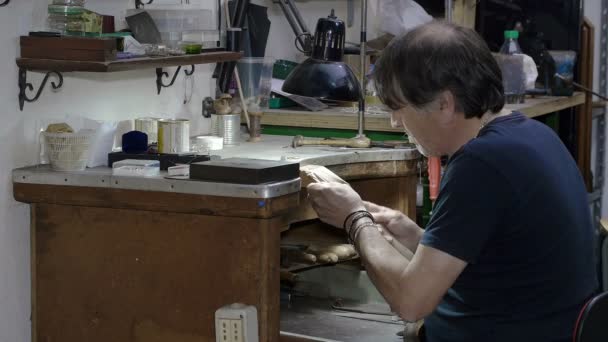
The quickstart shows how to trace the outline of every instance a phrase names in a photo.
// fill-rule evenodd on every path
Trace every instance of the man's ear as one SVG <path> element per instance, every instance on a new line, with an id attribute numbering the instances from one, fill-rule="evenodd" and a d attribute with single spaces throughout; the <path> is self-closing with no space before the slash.
<path id="1" fill-rule="evenodd" d="M 444 123 L 448 123 L 453 121 L 456 113 L 456 100 L 452 92 L 448 90 L 441 92 L 438 96 L 437 100 L 439 103 L 439 111 L 440 121 Z"/>

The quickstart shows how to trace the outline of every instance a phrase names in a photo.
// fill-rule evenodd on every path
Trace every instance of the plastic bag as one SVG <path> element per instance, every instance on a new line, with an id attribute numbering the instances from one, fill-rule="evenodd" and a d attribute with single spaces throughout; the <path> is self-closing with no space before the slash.
<path id="1" fill-rule="evenodd" d="M 91 142 L 91 146 L 87 163 L 87 167 L 92 167 L 103 166 L 107 164 L 108 157 L 108 153 L 112 152 L 116 130 L 118 122 L 112 121 L 107 121 L 101 122 L 89 119 L 85 119 L 84 125 L 86 128 L 95 129 L 95 135 Z"/>
<path id="2" fill-rule="evenodd" d="M 535 84 L 538 77 L 538 69 L 536 64 L 533 59 L 529 56 L 524 54 L 523 56 L 524 60 L 524 65 L 523 63 L 526 84 L 525 88 L 526 90 L 535 89 Z"/>
<path id="3" fill-rule="evenodd" d="M 412 0 L 380 0 L 379 3 L 379 29 L 384 32 L 389 33 L 395 36 L 399 36 L 412 29 L 433 20 L 433 19 L 419 4 Z"/>

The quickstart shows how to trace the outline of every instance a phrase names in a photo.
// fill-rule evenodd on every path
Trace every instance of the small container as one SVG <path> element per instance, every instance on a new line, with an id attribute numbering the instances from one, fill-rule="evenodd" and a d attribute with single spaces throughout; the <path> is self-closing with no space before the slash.
<path id="1" fill-rule="evenodd" d="M 224 141 L 222 137 L 205 135 L 191 137 L 191 152 L 198 154 L 204 155 L 209 154 L 213 151 L 223 150 Z"/>
<path id="2" fill-rule="evenodd" d="M 146 177 L 155 177 L 160 175 L 160 162 L 157 160 L 142 160 L 127 159 L 113 163 L 112 168 L 112 176 L 123 176 Z"/>
<path id="3" fill-rule="evenodd" d="M 85 169 L 88 160 L 90 147 L 92 138 L 95 132 L 94 130 L 82 130 L 76 133 L 51 133 L 43 132 L 46 153 L 49 159 L 52 169 L 58 171 L 79 171 Z"/>
<path id="4" fill-rule="evenodd" d="M 202 52 L 203 44 L 200 42 L 195 42 L 183 41 L 185 42 L 180 42 L 180 48 L 187 54 L 191 54 L 189 55 L 195 54 L 199 54 Z"/>
<path id="5" fill-rule="evenodd" d="M 182 33 L 180 32 L 161 32 L 161 40 L 163 44 L 172 49 L 175 49 L 180 48 L 180 43 L 182 39 Z"/>
<path id="6" fill-rule="evenodd" d="M 190 152 L 190 137 L 189 133 L 190 129 L 190 124 L 189 120 L 181 119 L 176 120 L 159 120 L 158 125 L 158 152 L 166 154 L 178 154 Z"/>
<path id="7" fill-rule="evenodd" d="M 291 72 L 298 64 L 298 63 L 287 60 L 278 59 L 274 64 L 273 67 L 272 77 L 278 79 L 284 80 L 288 77 Z"/>
<path id="8" fill-rule="evenodd" d="M 145 9 L 156 25 L 159 32 L 183 32 L 196 31 L 215 30 L 213 11 L 208 9 L 201 9 L 186 8 L 182 9 Z M 127 9 L 127 17 L 145 11 L 141 9 Z"/>
<path id="9" fill-rule="evenodd" d="M 238 73 L 241 81 L 243 94 L 249 112 L 262 112 L 269 107 L 269 98 L 270 98 L 274 60 L 272 57 L 245 57 L 237 61 L 238 69 Z"/>
<path id="10" fill-rule="evenodd" d="M 134 127 L 136 131 L 139 131 L 147 134 L 148 138 L 148 144 L 152 144 L 157 143 L 158 139 L 158 121 L 161 119 L 157 118 L 146 117 L 144 118 L 138 118 L 134 120 Z"/>
<path id="11" fill-rule="evenodd" d="M 212 134 L 218 136 L 223 137 L 223 142 L 224 146 L 232 146 L 240 144 L 240 132 L 241 114 L 228 114 L 222 115 L 212 114 L 211 117 Z"/>
<path id="12" fill-rule="evenodd" d="M 53 5 L 48 5 L 48 25 L 51 30 L 59 32 L 64 35 L 74 35 L 79 36 L 84 35 L 86 28 L 86 24 L 83 17 L 85 10 L 83 7 L 77 6 Z"/>

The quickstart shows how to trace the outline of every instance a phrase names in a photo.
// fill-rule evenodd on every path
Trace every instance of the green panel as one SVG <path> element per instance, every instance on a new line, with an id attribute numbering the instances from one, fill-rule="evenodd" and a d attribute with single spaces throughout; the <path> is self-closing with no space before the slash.
<path id="1" fill-rule="evenodd" d="M 319 128 L 298 127 L 282 126 L 275 126 L 263 125 L 262 134 L 291 136 L 300 135 L 307 137 L 332 138 L 351 138 L 356 136 L 356 131 L 352 130 Z M 365 133 L 367 137 L 374 141 L 397 140 L 407 140 L 405 133 L 392 132 L 388 132 L 366 131 Z"/>
<path id="2" fill-rule="evenodd" d="M 559 113 L 554 113 L 547 115 L 544 119 L 544 123 L 548 126 L 558 134 L 559 134 Z"/>

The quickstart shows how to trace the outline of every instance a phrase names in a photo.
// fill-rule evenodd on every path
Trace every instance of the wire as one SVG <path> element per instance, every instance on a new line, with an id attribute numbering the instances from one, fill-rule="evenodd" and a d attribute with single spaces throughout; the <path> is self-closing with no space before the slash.
<path id="1" fill-rule="evenodd" d="M 580 89 L 584 91 L 592 94 L 602 99 L 603 100 L 608 101 L 608 97 L 602 95 L 578 83 L 568 79 L 560 74 L 557 73 L 553 76 L 560 79 L 568 84 L 571 84 Z"/>

